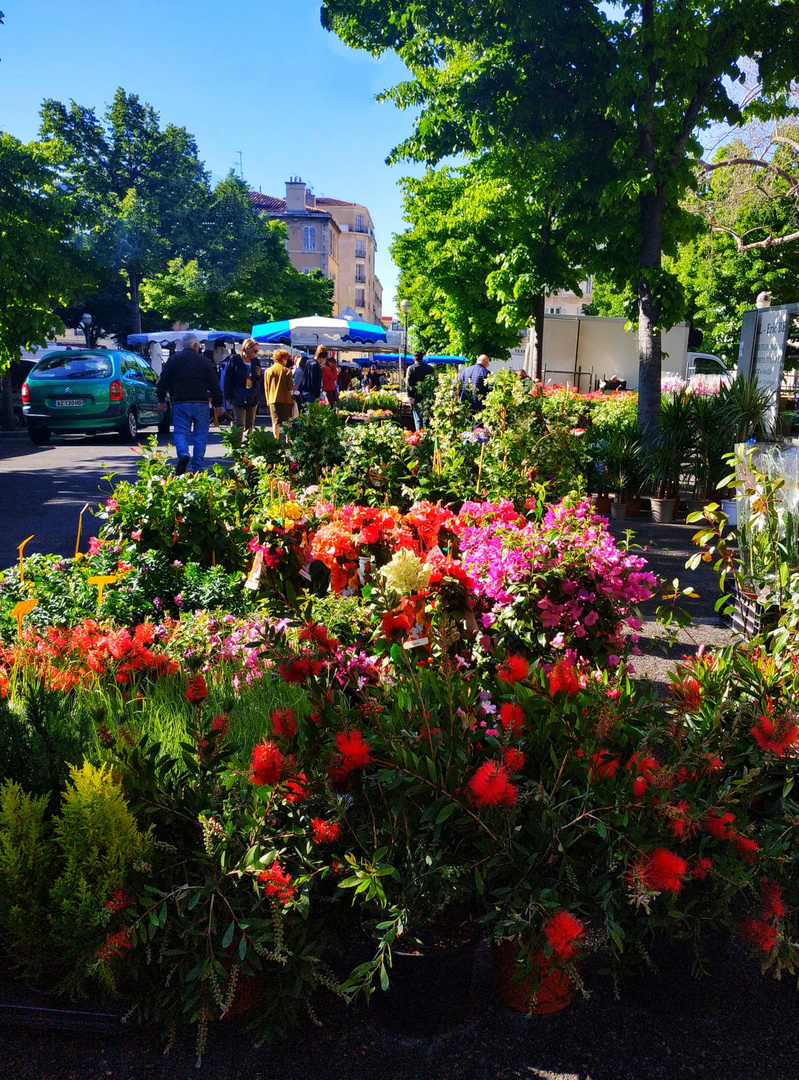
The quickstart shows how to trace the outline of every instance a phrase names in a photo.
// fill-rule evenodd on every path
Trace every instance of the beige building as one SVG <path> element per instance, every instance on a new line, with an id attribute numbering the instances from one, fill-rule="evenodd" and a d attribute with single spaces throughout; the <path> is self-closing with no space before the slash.
<path id="1" fill-rule="evenodd" d="M 545 313 L 556 315 L 578 315 L 582 314 L 583 305 L 591 304 L 592 294 L 592 281 L 590 277 L 580 283 L 583 295 L 579 296 L 570 290 L 560 290 L 547 295 L 545 301 Z"/>
<path id="2" fill-rule="evenodd" d="M 373 222 L 367 208 L 359 204 L 338 199 L 315 196 L 302 179 L 293 178 L 286 182 L 286 195 L 284 199 L 251 191 L 252 204 L 259 212 L 285 221 L 288 231 L 288 252 L 293 265 L 305 274 L 316 268 L 335 283 L 334 310 L 335 315 L 348 308 L 354 310 L 362 320 L 379 324 L 382 314 L 382 286 L 375 273 L 375 257 L 376 247 Z"/>

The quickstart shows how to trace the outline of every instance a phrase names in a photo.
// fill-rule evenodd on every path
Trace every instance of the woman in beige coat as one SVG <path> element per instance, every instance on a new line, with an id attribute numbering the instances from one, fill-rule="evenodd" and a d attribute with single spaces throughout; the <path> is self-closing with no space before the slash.
<path id="1" fill-rule="evenodd" d="M 277 350 L 272 357 L 273 362 L 271 367 L 265 372 L 264 379 L 265 396 L 270 413 L 274 438 L 279 439 L 281 426 L 291 419 L 294 400 L 293 396 L 294 380 L 292 370 L 286 366 L 291 355 L 285 350 Z"/>

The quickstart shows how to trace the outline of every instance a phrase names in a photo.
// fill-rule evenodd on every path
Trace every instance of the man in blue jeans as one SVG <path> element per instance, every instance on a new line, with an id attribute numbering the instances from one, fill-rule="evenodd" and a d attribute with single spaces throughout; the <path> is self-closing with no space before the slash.
<path id="1" fill-rule="evenodd" d="M 189 438 L 193 431 L 193 450 L 192 471 L 196 473 L 203 469 L 210 421 L 209 404 L 210 398 L 218 417 L 224 414 L 222 394 L 214 363 L 200 352 L 198 339 L 190 333 L 182 338 L 183 349 L 166 363 L 157 384 L 159 411 L 166 412 L 166 395 L 171 395 L 172 406 L 174 442 L 177 455 L 176 476 L 185 473 L 189 464 Z"/>

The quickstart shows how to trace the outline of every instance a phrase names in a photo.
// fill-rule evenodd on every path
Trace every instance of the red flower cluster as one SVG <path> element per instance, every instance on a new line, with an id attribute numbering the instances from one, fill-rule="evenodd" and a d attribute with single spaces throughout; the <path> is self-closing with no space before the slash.
<path id="1" fill-rule="evenodd" d="M 276 899 L 285 905 L 293 898 L 297 887 L 293 885 L 291 876 L 282 866 L 276 859 L 267 869 L 258 874 L 258 879 L 264 886 L 266 897 Z"/>
<path id="2" fill-rule="evenodd" d="M 783 757 L 787 749 L 794 745 L 799 737 L 799 726 L 788 719 L 779 720 L 775 723 L 769 715 L 764 714 L 749 731 L 761 749 L 772 751 L 777 757 Z"/>
<path id="3" fill-rule="evenodd" d="M 763 917 L 768 920 L 783 918 L 786 914 L 786 910 L 779 885 L 771 879 L 764 879 L 761 886 L 761 901 Z"/>
<path id="4" fill-rule="evenodd" d="M 332 652 L 337 648 L 339 643 L 337 639 L 329 637 L 326 627 L 320 624 L 309 624 L 298 635 L 300 641 L 309 643 L 322 650 Z"/>
<path id="5" fill-rule="evenodd" d="M 515 804 L 518 792 L 516 786 L 510 782 L 510 771 L 506 765 L 495 762 L 484 762 L 476 771 L 469 782 L 469 787 L 473 800 L 478 807 L 486 807 L 496 805 L 502 805 L 510 807 Z"/>
<path id="6" fill-rule="evenodd" d="M 512 747 L 507 747 L 502 750 L 502 758 L 503 762 L 511 772 L 517 772 L 524 768 L 525 761 L 525 757 L 524 753 Z"/>
<path id="7" fill-rule="evenodd" d="M 302 683 L 312 676 L 316 676 L 322 671 L 324 664 L 318 661 L 314 661 L 307 657 L 303 657 L 292 661 L 288 661 L 278 666 L 278 672 L 287 683 L 294 684 Z"/>
<path id="8" fill-rule="evenodd" d="M 310 821 L 312 839 L 313 843 L 317 845 L 334 842 L 340 836 L 340 824 L 337 822 L 329 822 L 319 818 L 315 818 Z"/>
<path id="9" fill-rule="evenodd" d="M 272 740 L 265 740 L 255 746 L 252 753 L 249 778 L 251 782 L 259 786 L 271 786 L 279 782 L 283 770 L 284 762 L 283 756 L 277 744 Z"/>
<path id="10" fill-rule="evenodd" d="M 500 680 L 511 685 L 515 683 L 526 679 L 529 673 L 529 664 L 524 658 L 518 655 L 509 655 L 506 659 L 499 667 L 497 671 L 497 675 Z"/>
<path id="11" fill-rule="evenodd" d="M 759 849 L 756 841 L 739 833 L 734 827 L 735 818 L 731 812 L 721 812 L 714 810 L 705 818 L 703 823 L 706 830 L 716 838 L 731 841 L 734 845 L 738 854 L 750 862 L 754 861 L 755 852 Z"/>
<path id="12" fill-rule="evenodd" d="M 107 939 L 104 945 L 99 948 L 96 953 L 97 958 L 102 962 L 107 962 L 116 957 L 122 954 L 123 950 L 131 949 L 133 946 L 128 927 L 124 925 L 120 930 L 110 935 Z"/>
<path id="13" fill-rule="evenodd" d="M 601 779 L 612 779 L 620 763 L 618 758 L 612 755 L 611 750 L 605 749 L 592 754 L 592 762 L 589 768 L 589 779 L 597 776 Z"/>
<path id="14" fill-rule="evenodd" d="M 581 688 L 580 679 L 574 664 L 561 658 L 553 667 L 549 676 L 549 686 L 550 694 L 553 698 L 557 692 L 563 691 L 570 696 L 577 694 Z"/>
<path id="15" fill-rule="evenodd" d="M 276 710 L 271 713 L 270 719 L 272 734 L 278 737 L 292 738 L 297 733 L 297 724 L 293 711 L 289 708 Z"/>
<path id="16" fill-rule="evenodd" d="M 298 773 L 286 780 L 284 785 L 286 801 L 293 805 L 298 805 L 305 801 L 308 797 L 308 791 L 306 786 L 307 778 L 304 773 Z"/>
<path id="17" fill-rule="evenodd" d="M 185 696 L 189 703 L 194 704 L 199 704 L 206 698 L 208 693 L 206 683 L 202 674 L 198 674 L 194 677 L 189 679 L 187 690 Z"/>
<path id="18" fill-rule="evenodd" d="M 751 917 L 747 917 L 741 926 L 741 937 L 744 942 L 767 953 L 771 952 L 775 944 L 776 938 L 776 929 L 764 921 Z"/>
<path id="19" fill-rule="evenodd" d="M 131 906 L 134 901 L 133 897 L 120 888 L 109 901 L 105 904 L 105 910 L 112 914 L 117 913 Z"/>
<path id="20" fill-rule="evenodd" d="M 335 739 L 336 753 L 331 763 L 330 774 L 338 779 L 343 779 L 350 773 L 365 767 L 373 761 L 369 743 L 365 742 L 361 730 L 354 729 L 349 731 L 336 733 Z"/>
<path id="21" fill-rule="evenodd" d="M 509 730 L 512 737 L 517 737 L 521 735 L 524 727 L 525 715 L 523 707 L 519 704 L 515 702 L 505 702 L 500 705 L 499 718 L 502 727 L 505 731 Z"/>
<path id="22" fill-rule="evenodd" d="M 641 879 L 647 887 L 654 891 L 661 892 L 669 891 L 675 893 L 679 892 L 683 884 L 688 871 L 688 864 L 684 859 L 665 848 L 656 848 L 647 856 L 643 856 L 639 862 L 636 869 Z"/>
<path id="23" fill-rule="evenodd" d="M 554 957 L 558 961 L 564 962 L 572 959 L 577 955 L 585 941 L 585 928 L 579 920 L 566 911 L 559 911 L 548 919 L 544 926 L 544 935 Z"/>

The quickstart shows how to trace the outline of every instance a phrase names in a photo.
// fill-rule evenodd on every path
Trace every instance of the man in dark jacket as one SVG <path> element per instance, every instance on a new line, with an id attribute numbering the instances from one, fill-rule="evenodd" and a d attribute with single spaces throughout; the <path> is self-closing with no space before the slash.
<path id="1" fill-rule="evenodd" d="M 424 362 L 424 354 L 418 351 L 413 354 L 413 362 L 407 371 L 406 382 L 407 394 L 412 407 L 415 429 L 418 431 L 424 427 L 424 419 L 419 409 L 419 384 L 427 377 L 433 374 L 433 368 Z"/>
<path id="2" fill-rule="evenodd" d="M 200 353 L 198 340 L 194 335 L 188 334 L 182 339 L 183 349 L 167 362 L 157 383 L 157 391 L 160 412 L 166 411 L 166 398 L 168 393 L 172 400 L 174 443 L 178 459 L 176 469 L 176 475 L 184 474 L 189 464 L 189 438 L 193 431 L 193 451 L 192 472 L 203 470 L 210 421 L 208 404 L 210 399 L 219 417 L 224 413 L 222 396 L 214 362 Z"/>
<path id="3" fill-rule="evenodd" d="M 327 347 L 319 346 L 314 357 L 309 357 L 304 369 L 299 388 L 301 393 L 303 406 L 320 400 L 322 386 L 322 375 L 321 364 L 328 359 Z"/>
<path id="4" fill-rule="evenodd" d="M 488 369 L 490 361 L 488 355 L 482 354 L 477 359 L 476 363 L 462 371 L 460 378 L 460 401 L 468 404 L 474 413 L 478 413 L 482 410 L 488 389 L 486 381 L 490 373 Z"/>

